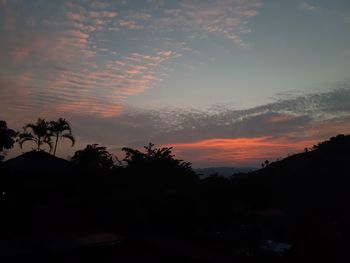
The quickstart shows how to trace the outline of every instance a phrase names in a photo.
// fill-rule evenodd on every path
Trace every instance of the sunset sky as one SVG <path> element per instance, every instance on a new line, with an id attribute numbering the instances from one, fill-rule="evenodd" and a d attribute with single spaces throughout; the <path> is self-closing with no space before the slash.
<path id="1" fill-rule="evenodd" d="M 214 166 L 259 166 L 264 159 L 274 160 L 300 151 L 332 136 L 350 131 L 350 0 L 285 0 L 146 0 L 142 1 L 120 0 L 66 0 L 58 1 L 36 0 L 0 0 L 0 119 L 6 120 L 9 127 L 19 131 L 24 124 L 34 122 L 39 117 L 49 120 L 63 117 L 70 121 L 77 140 L 76 147 L 70 148 L 68 142 L 59 145 L 58 156 L 66 158 L 89 143 L 99 143 L 122 158 L 120 147 L 141 147 L 151 141 L 158 146 L 173 146 L 177 157 L 193 163 L 195 167 Z M 17 147 L 8 153 L 8 158 L 22 151 Z M 32 148 L 29 142 L 23 152 Z"/>

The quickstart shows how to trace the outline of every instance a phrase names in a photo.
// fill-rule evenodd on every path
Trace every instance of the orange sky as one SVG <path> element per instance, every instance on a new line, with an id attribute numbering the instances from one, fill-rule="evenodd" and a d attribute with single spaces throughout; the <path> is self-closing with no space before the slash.
<path id="1" fill-rule="evenodd" d="M 317 142 L 314 140 L 303 140 L 295 142 L 289 141 L 286 139 L 275 139 L 267 137 L 256 137 L 254 138 L 220 139 L 210 139 L 198 141 L 191 143 L 183 143 L 171 144 L 174 148 L 174 153 L 182 158 L 192 161 L 194 165 L 200 165 L 203 163 L 210 163 L 213 165 L 222 165 L 226 163 L 231 163 L 232 165 L 247 166 L 251 165 L 255 166 L 259 163 L 267 159 L 273 161 L 279 158 L 284 158 L 289 154 L 293 154 L 302 151 L 307 147 L 311 147 Z"/>

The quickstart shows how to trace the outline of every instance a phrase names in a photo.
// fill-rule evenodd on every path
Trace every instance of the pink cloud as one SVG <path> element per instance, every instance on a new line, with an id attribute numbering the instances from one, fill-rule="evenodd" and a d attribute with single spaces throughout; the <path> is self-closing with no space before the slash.
<path id="1" fill-rule="evenodd" d="M 141 78 L 145 79 L 150 80 L 152 81 L 153 80 L 158 80 L 158 78 L 157 78 L 153 75 L 149 75 L 151 74 L 147 75 L 145 75 Z"/>
<path id="2" fill-rule="evenodd" d="M 13 59 L 15 63 L 17 63 L 21 62 L 30 55 L 31 51 L 30 48 L 26 47 L 21 47 L 23 48 L 19 48 L 19 49 L 14 51 L 13 55 Z"/>
<path id="3" fill-rule="evenodd" d="M 78 13 L 68 12 L 67 11 L 66 16 L 67 18 L 72 21 L 76 21 L 81 22 L 85 20 L 85 16 L 81 14 Z"/>
<path id="4" fill-rule="evenodd" d="M 161 80 L 156 75 L 161 73 L 164 62 L 170 58 L 175 57 L 176 53 L 167 51 L 164 52 L 159 52 L 155 55 L 132 54 L 127 58 L 114 61 L 108 61 L 104 67 L 97 67 L 88 63 L 82 63 L 80 69 L 70 70 L 50 71 L 46 74 L 47 88 L 41 91 L 38 103 L 42 104 L 51 99 L 56 111 L 81 112 L 97 114 L 101 116 L 111 116 L 120 113 L 126 98 L 144 92 Z M 76 38 L 77 45 L 68 44 L 64 41 L 59 41 L 55 49 L 62 52 L 62 47 L 77 49 L 81 47 L 86 48 L 88 43 L 87 39 L 89 35 L 78 32 L 72 31 L 68 33 Z M 157 61 L 157 64 L 153 66 L 148 65 L 148 60 Z M 65 59 L 72 59 L 65 55 Z M 51 56 L 56 56 L 55 51 Z M 84 41 L 77 41 L 82 38 Z"/>
<path id="5" fill-rule="evenodd" d="M 247 17 L 253 17 L 257 15 L 258 13 L 256 10 L 252 9 L 248 10 L 247 10 L 243 12 L 243 15 Z"/>

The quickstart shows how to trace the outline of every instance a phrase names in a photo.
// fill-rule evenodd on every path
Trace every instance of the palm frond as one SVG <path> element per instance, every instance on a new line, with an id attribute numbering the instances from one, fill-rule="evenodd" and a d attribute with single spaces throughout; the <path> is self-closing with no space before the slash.
<path id="1" fill-rule="evenodd" d="M 24 131 L 24 132 L 19 134 L 19 142 L 18 140 L 20 148 L 23 148 L 23 143 L 27 141 L 30 141 L 37 142 L 37 140 L 31 133 Z"/>
<path id="2" fill-rule="evenodd" d="M 73 147 L 75 143 L 75 137 L 73 135 L 69 134 L 65 134 L 60 137 L 65 138 L 66 138 L 70 140 L 72 144 Z"/>

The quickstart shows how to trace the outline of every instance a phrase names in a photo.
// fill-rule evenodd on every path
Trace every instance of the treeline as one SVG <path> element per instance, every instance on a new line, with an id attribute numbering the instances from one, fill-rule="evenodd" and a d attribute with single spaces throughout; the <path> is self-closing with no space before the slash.
<path id="1" fill-rule="evenodd" d="M 276 162 L 268 163 L 263 169 L 245 174 L 237 174 L 230 177 L 224 177 L 217 175 L 202 178 L 193 171 L 190 163 L 175 158 L 170 147 L 157 148 L 151 143 L 140 150 L 129 148 L 123 148 L 126 157 L 120 160 L 107 151 L 105 147 L 94 144 L 88 145 L 83 149 L 77 151 L 68 163 L 66 172 L 55 174 L 56 166 L 48 167 L 48 172 L 39 176 L 30 175 L 25 173 L 17 175 L 3 169 L 0 184 L 1 190 L 4 194 L 0 199 L 2 215 L 1 221 L 2 235 L 36 234 L 47 231 L 71 232 L 80 229 L 101 229 L 126 236 L 161 236 L 165 240 L 173 238 L 184 240 L 200 248 L 246 262 L 312 262 L 325 260 L 336 262 L 349 262 L 350 210 L 348 205 L 350 184 L 348 158 L 350 154 L 350 136 L 338 135 L 303 152 Z M 51 121 L 39 120 L 35 125 L 49 128 L 38 138 L 37 129 L 32 125 L 26 125 L 23 132 L 31 133 L 36 147 L 32 153 L 36 159 L 54 157 L 40 150 L 43 145 L 50 143 L 54 146 L 58 140 L 57 134 L 68 135 L 63 138 L 74 138 L 71 127 L 66 125 L 64 133 L 53 134 Z M 2 150 L 10 149 L 13 144 L 21 141 L 20 133 L 10 130 L 3 121 L 0 131 Z"/>
<path id="2" fill-rule="evenodd" d="M 172 148 L 168 147 L 157 148 L 151 143 L 142 149 L 122 148 L 125 156 L 121 161 L 104 147 L 96 144 L 87 145 L 84 149 L 76 151 L 69 162 L 71 168 L 59 174 L 55 173 L 59 167 L 52 165 L 45 174 L 33 174 L 33 169 L 16 174 L 5 168 L 2 172 L 0 187 L 5 194 L 2 199 L 3 216 L 2 220 L 3 232 L 9 235 L 35 235 L 43 231 L 54 231 L 68 232 L 85 227 L 93 229 L 100 228 L 127 236 L 151 236 L 158 235 L 183 239 L 195 243 L 199 246 L 220 247 L 230 256 L 239 257 L 259 250 L 259 232 L 240 226 L 253 224 L 256 213 L 257 205 L 250 194 L 256 195 L 249 188 L 231 178 L 226 178 L 215 175 L 202 179 L 193 170 L 190 163 L 176 158 L 172 153 Z M 11 149 L 11 144 L 33 142 L 35 147 L 28 157 L 37 160 L 43 158 L 41 163 L 44 167 L 46 159 L 51 161 L 49 154 L 42 150 L 46 145 L 48 150 L 57 148 L 60 136 L 75 142 L 71 127 L 66 120 L 60 119 L 56 123 L 39 119 L 36 123 L 25 125 L 22 132 L 15 132 L 4 125 L 4 132 L 11 143 L 2 149 Z M 260 197 L 259 202 L 265 199 Z"/>
<path id="3" fill-rule="evenodd" d="M 26 124 L 21 132 L 15 131 L 7 127 L 7 124 L 5 120 L 0 121 L 0 155 L 2 160 L 6 154 L 6 150 L 13 148 L 14 144 L 18 142 L 21 149 L 25 142 L 31 141 L 36 145 L 35 150 L 40 151 L 44 145 L 48 145 L 50 153 L 53 149 L 53 154 L 56 155 L 57 146 L 60 138 L 66 138 L 70 140 L 73 146 L 75 142 L 75 138 L 72 134 L 71 125 L 64 119 L 60 118 L 56 121 L 47 121 L 44 119 L 39 118 L 36 123 L 32 123 Z"/>

